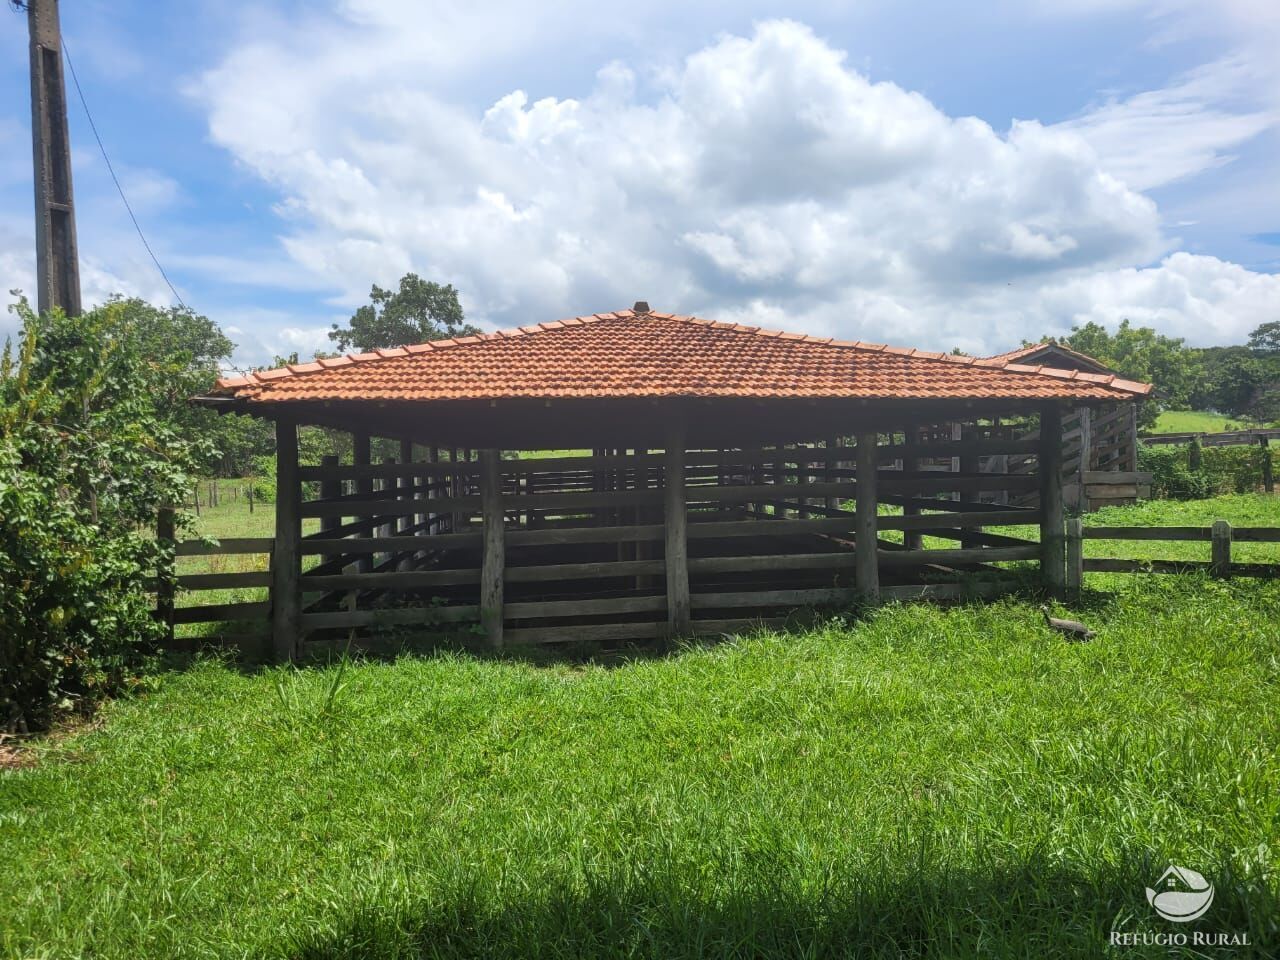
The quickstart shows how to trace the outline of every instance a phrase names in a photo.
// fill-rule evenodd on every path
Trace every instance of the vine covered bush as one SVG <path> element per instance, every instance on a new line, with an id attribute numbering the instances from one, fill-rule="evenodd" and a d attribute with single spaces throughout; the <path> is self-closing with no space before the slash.
<path id="1" fill-rule="evenodd" d="M 144 339 L 118 302 L 73 319 L 57 312 L 39 317 L 20 302 L 21 335 L 17 349 L 6 343 L 0 372 L 0 729 L 17 730 L 45 727 L 61 708 L 88 707 L 101 696 L 126 690 L 144 681 L 159 632 L 147 583 L 170 559 L 153 535 L 160 506 L 179 502 L 194 480 L 195 465 L 210 456 L 202 440 L 184 438 L 157 407 L 166 374 L 148 355 Z"/>
<path id="2" fill-rule="evenodd" d="M 1190 446 L 1151 446 L 1139 445 L 1139 469 L 1153 474 L 1153 495 L 1159 498 L 1183 500 L 1202 499 L 1220 494 L 1252 492 L 1263 484 L 1263 464 L 1271 451 L 1255 446 L 1210 447 L 1200 450 L 1197 459 Z"/>

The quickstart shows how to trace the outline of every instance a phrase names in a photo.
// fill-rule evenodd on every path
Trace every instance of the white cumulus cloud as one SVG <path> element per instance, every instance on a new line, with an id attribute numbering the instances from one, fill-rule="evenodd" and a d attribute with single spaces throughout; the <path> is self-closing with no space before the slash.
<path id="1" fill-rule="evenodd" d="M 387 286 L 408 269 L 459 287 L 471 317 L 497 326 L 616 308 L 642 297 L 656 307 L 871 339 L 993 352 L 1085 319 L 1150 321 L 1199 342 L 1240 338 L 1276 301 L 1275 279 L 1211 257 L 1172 252 L 1156 205 L 1141 189 L 1196 172 L 1272 121 L 1263 112 L 1217 108 L 1216 93 L 1240 78 L 1231 64 L 1181 79 L 1170 91 L 1105 104 L 1071 123 L 1048 126 L 1025 120 L 1002 132 L 973 117 L 950 117 L 920 94 L 868 78 L 804 24 L 783 20 L 760 22 L 749 35 L 720 37 L 682 60 L 656 69 L 606 62 L 580 97 L 536 97 L 516 88 L 475 109 L 449 96 L 447 78 L 459 59 L 435 43 L 416 49 L 411 38 L 431 32 L 425 12 L 384 17 L 370 4 L 349 3 L 327 21 L 306 22 L 293 40 L 259 38 L 236 49 L 194 84 L 192 94 L 208 109 L 211 137 L 278 191 L 284 248 L 298 267 L 329 283 L 339 305 L 360 302 L 373 281 Z M 1169 131 L 1145 169 L 1126 131 L 1165 130 Z M 281 346 L 314 341 L 317 329 L 282 331 Z"/>

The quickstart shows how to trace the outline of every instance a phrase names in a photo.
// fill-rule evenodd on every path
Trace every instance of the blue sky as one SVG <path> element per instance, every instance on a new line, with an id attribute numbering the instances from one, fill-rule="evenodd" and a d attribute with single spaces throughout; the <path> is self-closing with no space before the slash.
<path id="1" fill-rule="evenodd" d="M 100 131 L 148 237 L 184 300 L 231 331 L 241 365 L 325 347 L 327 326 L 407 270 L 457 285 L 472 320 L 493 328 L 617 308 L 642 298 L 661 309 L 922 347 L 996 352 L 1090 319 L 1113 325 L 1125 316 L 1199 343 L 1240 342 L 1256 324 L 1280 317 L 1280 80 L 1275 63 L 1280 26 L 1276 5 L 1261 2 L 889 3 L 548 4 L 436 4 L 398 0 L 246 5 L 62 0 L 63 32 Z M 72 90 L 70 103 L 84 293 L 89 302 L 117 291 L 167 303 L 172 298 L 130 226 Z M 0 31 L 0 284 L 31 290 L 34 274 L 25 16 L 5 10 Z"/>

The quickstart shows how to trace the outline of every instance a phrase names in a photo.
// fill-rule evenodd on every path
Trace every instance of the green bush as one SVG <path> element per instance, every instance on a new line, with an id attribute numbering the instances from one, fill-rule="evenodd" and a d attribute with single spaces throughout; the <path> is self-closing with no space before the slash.
<path id="1" fill-rule="evenodd" d="M 250 481 L 255 499 L 271 503 L 275 502 L 277 489 L 276 480 L 276 458 L 273 454 L 268 456 L 258 456 L 253 458 L 253 473 Z"/>
<path id="2" fill-rule="evenodd" d="M 96 698 L 138 684 L 148 667 L 158 630 L 147 585 L 157 568 L 167 568 L 166 549 L 153 536 L 159 506 L 178 502 L 194 480 L 193 464 L 208 452 L 202 444 L 181 439 L 155 406 L 162 371 L 151 362 L 120 304 L 114 303 L 74 320 L 57 313 L 37 318 L 23 303 L 16 309 L 24 322 L 18 357 L 7 344 L 0 365 L 0 728 L 25 729 L 46 725 L 59 708 L 92 704 Z"/>
<path id="3" fill-rule="evenodd" d="M 1270 456 L 1270 451 L 1257 446 L 1205 447 L 1202 452 L 1202 470 L 1213 493 L 1244 493 L 1256 491 L 1262 485 L 1264 459 Z"/>
<path id="4" fill-rule="evenodd" d="M 1153 474 L 1153 495 L 1159 498 L 1179 500 L 1202 499 L 1220 494 L 1254 492 L 1263 483 L 1263 464 L 1271 452 L 1255 446 L 1213 447 L 1201 449 L 1199 466 L 1192 468 L 1193 452 L 1189 446 L 1153 446 L 1139 445 L 1139 469 Z"/>

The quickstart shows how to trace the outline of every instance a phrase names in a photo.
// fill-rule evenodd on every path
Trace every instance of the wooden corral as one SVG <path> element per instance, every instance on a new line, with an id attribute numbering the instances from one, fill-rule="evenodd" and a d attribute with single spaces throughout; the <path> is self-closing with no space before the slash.
<path id="1" fill-rule="evenodd" d="M 1017 366 L 970 370 L 975 361 L 767 333 L 635 310 L 579 320 L 591 334 L 534 334 L 536 378 L 506 367 L 510 335 L 469 339 L 449 348 L 367 355 L 334 369 L 312 364 L 225 383 L 209 404 L 274 418 L 277 432 L 277 522 L 271 573 L 272 648 L 281 659 L 391 631 L 504 646 L 666 640 L 783 622 L 799 609 L 839 609 L 889 598 L 950 598 L 1008 590 L 1011 563 L 1034 561 L 1048 590 L 1061 592 L 1064 582 L 1063 420 L 1066 412 L 1146 389 L 1110 378 L 1050 376 Z M 354 432 L 355 462 L 299 465 L 296 428 L 306 422 Z M 636 359 L 653 370 L 620 382 L 616 358 L 648 337 L 660 347 Z M 464 359 L 489 376 L 531 379 L 502 395 L 455 366 Z M 369 463 L 370 435 L 399 441 L 397 461 Z M 699 338 L 694 371 L 663 337 Z M 904 382 L 882 397 L 861 384 L 872 375 Z M 992 529 L 1018 523 L 1039 526 L 1039 542 Z M 996 424 L 1037 419 L 1037 436 L 1018 436 Z M 706 372 L 717 351 L 734 360 L 729 373 Z M 944 438 L 935 424 L 953 422 L 957 408 L 970 418 Z M 822 368 L 807 381 L 778 360 Z M 529 455 L 540 448 L 584 452 L 547 459 Z M 781 397 L 769 377 L 799 382 Z M 302 523 L 316 519 L 323 529 L 304 537 Z M 286 401 L 269 400 L 287 380 Z M 448 396 L 425 397 L 426 385 Z"/>

